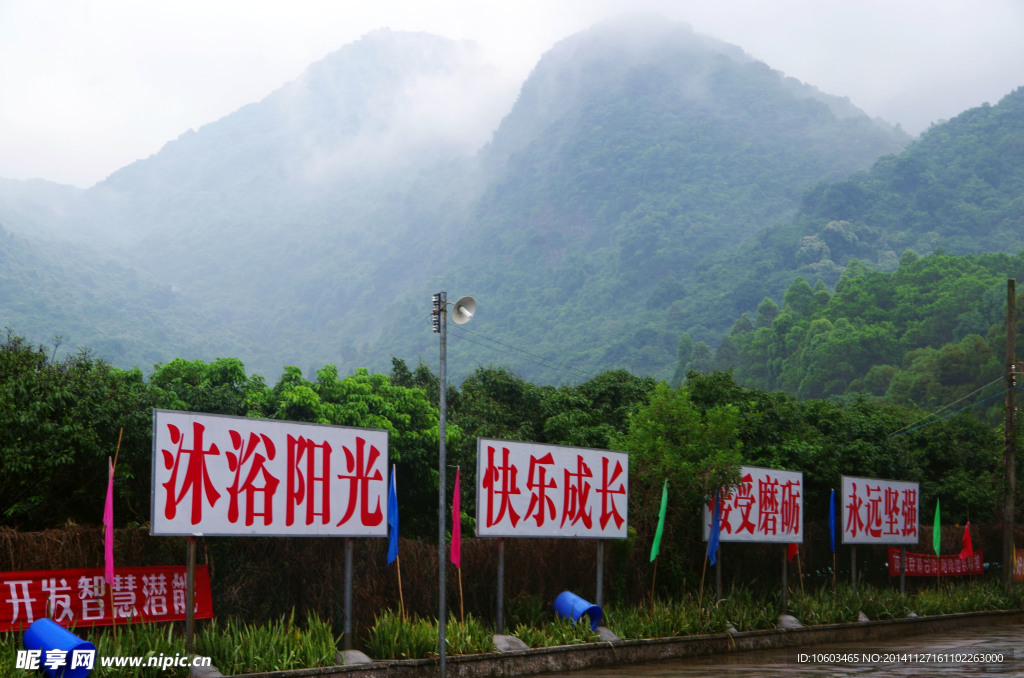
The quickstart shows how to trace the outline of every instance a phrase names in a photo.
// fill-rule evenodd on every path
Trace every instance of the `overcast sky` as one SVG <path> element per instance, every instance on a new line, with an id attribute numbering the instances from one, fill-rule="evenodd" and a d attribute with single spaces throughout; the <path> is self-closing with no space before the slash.
<path id="1" fill-rule="evenodd" d="M 477 42 L 495 62 L 522 78 L 553 43 L 608 17 L 646 7 L 692 25 L 694 29 L 734 44 L 771 66 L 831 94 L 845 96 L 862 109 L 917 134 L 935 122 L 987 101 L 992 104 L 1024 82 L 1024 3 L 1019 0 L 583 0 L 289 0 L 0 0 L 0 177 L 18 179 L 40 178 L 87 187 L 135 160 L 149 156 L 183 132 L 221 118 L 298 76 L 306 66 L 374 29 L 419 30 Z"/>

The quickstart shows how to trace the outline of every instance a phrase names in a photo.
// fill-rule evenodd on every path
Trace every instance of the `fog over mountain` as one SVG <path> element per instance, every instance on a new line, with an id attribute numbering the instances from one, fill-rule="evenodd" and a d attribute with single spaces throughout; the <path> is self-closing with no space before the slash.
<path id="1" fill-rule="evenodd" d="M 344 372 L 362 366 L 386 371 L 393 356 L 436 364 L 437 338 L 429 329 L 430 295 L 439 290 L 478 298 L 475 322 L 450 337 L 454 378 L 482 363 L 505 364 L 529 378 L 559 383 L 618 366 L 657 376 L 670 376 L 681 332 L 708 339 L 728 328 L 683 302 L 707 262 L 764 229 L 793 217 L 804 194 L 822 181 L 839 181 L 904 148 L 911 139 L 899 129 L 864 115 L 848 100 L 823 94 L 746 55 L 741 48 L 694 33 L 687 25 L 645 16 L 601 24 L 554 45 L 518 90 L 487 65 L 474 45 L 420 33 L 377 31 L 343 47 L 262 100 L 168 143 L 159 153 L 124 168 L 86 192 L 41 182 L 0 182 L 0 235 L 18 255 L 0 266 L 0 310 L 6 324 L 36 341 L 63 334 L 65 344 L 90 346 L 117 364 L 143 368 L 174 358 L 236 357 L 272 380 L 291 363 L 309 372 L 330 361 Z"/>

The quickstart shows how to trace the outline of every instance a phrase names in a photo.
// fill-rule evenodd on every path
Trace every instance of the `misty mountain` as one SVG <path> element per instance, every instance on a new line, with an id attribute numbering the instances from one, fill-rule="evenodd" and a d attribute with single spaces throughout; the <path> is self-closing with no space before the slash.
<path id="1" fill-rule="evenodd" d="M 453 374 L 466 373 L 478 363 L 503 363 L 531 378 L 560 382 L 613 366 L 661 376 L 670 375 L 681 331 L 702 326 L 708 334 L 724 329 L 686 305 L 687 289 L 704 275 L 703 263 L 763 229 L 793 217 L 805 192 L 822 181 L 839 181 L 910 142 L 901 131 L 750 58 L 741 49 L 694 33 L 688 26 L 645 17 L 604 24 L 562 41 L 541 59 L 515 98 L 472 46 L 422 34 L 378 31 L 337 51 L 262 100 L 167 144 L 159 153 L 122 169 L 88 191 L 28 209 L 24 191 L 5 196 L 0 221 L 23 246 L 15 276 L 23 282 L 34 268 L 60 269 L 62 278 L 48 281 L 57 308 L 45 323 L 32 316 L 37 289 L 30 283 L 18 286 L 19 303 L 4 310 L 15 330 L 63 334 L 72 342 L 94 346 L 117 364 L 230 355 L 272 378 L 286 365 L 388 368 L 390 355 L 436 362 L 436 337 L 428 329 L 431 292 L 476 295 L 479 313 L 469 335 L 453 333 Z M 495 352 L 489 337 L 529 352 Z M 76 244 L 32 240 L 44 231 Z M 92 324 L 75 321 L 86 307 Z M 126 270 L 137 278 L 119 288 Z"/>
<path id="2" fill-rule="evenodd" d="M 449 289 L 475 292 L 490 336 L 530 350 L 523 372 L 554 380 L 579 378 L 579 372 L 561 369 L 566 365 L 591 372 L 614 366 L 657 376 L 673 363 L 681 331 L 703 324 L 702 312 L 682 313 L 687 286 L 699 278 L 699 265 L 714 253 L 729 250 L 752 233 L 793 216 L 805 191 L 820 181 L 842 178 L 903 147 L 909 140 L 901 131 L 856 111 L 847 100 L 831 97 L 757 62 L 736 47 L 695 33 L 687 26 L 640 17 L 600 25 L 561 42 L 543 57 L 521 89 L 518 101 L 478 157 L 488 176 L 487 188 L 474 207 L 473 228 L 461 242 L 445 283 Z M 514 361 L 525 356 L 479 347 L 479 336 L 461 350 L 475 361 Z"/>
<path id="3" fill-rule="evenodd" d="M 188 131 L 153 156 L 118 171 L 89 192 L 85 214 L 87 226 L 125 244 L 128 253 L 184 245 L 183 256 L 193 257 L 197 250 L 217 256 L 227 246 L 236 250 L 239 238 L 255 240 L 247 246 L 251 254 L 280 249 L 280 241 L 312 237 L 359 237 L 372 229 L 377 236 L 394 225 L 396 220 L 380 213 L 390 209 L 396 193 L 408 194 L 422 175 L 469 156 L 486 142 L 515 92 L 486 64 L 471 43 L 459 43 L 421 33 L 399 33 L 376 31 L 313 64 L 301 76 L 263 99 L 197 131 Z M 181 271 L 181 260 L 161 273 L 169 277 Z M 197 239 L 204 241 L 201 249 L 187 245 Z"/>
<path id="4" fill-rule="evenodd" d="M 907 249 L 924 255 L 939 249 L 957 255 L 990 252 L 1018 253 L 1024 245 L 1024 87 L 1011 92 L 995 105 L 984 104 L 968 110 L 946 122 L 932 126 L 900 154 L 881 158 L 867 171 L 855 173 L 841 181 L 819 184 L 805 194 L 795 218 L 762 230 L 729 252 L 722 252 L 705 262 L 703 278 L 689 289 L 687 310 L 714 309 L 707 317 L 718 327 L 730 327 L 742 313 L 751 313 L 766 295 L 778 301 L 796 276 L 834 286 L 852 259 L 879 271 L 894 272 Z M 717 345 L 717 339 L 704 334 L 698 338 Z"/>
<path id="5" fill-rule="evenodd" d="M 66 235 L 53 227 L 70 215 L 76 207 L 83 193 L 81 189 L 39 179 L 23 181 L 0 178 L 0 224 L 17 225 L 18 229 L 27 234 L 38 236 L 60 237 Z"/>

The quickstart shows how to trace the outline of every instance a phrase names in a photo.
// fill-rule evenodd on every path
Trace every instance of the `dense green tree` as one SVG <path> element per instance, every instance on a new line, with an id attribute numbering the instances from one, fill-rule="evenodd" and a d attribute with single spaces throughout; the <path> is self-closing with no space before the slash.
<path id="1" fill-rule="evenodd" d="M 667 578 L 676 580 L 699 567 L 699 561 L 695 558 L 702 529 L 701 507 L 712 495 L 716 488 L 735 484 L 741 459 L 740 424 L 738 409 L 731 403 L 703 408 L 695 403 L 688 388 L 672 389 L 662 382 L 651 393 L 648 404 L 635 412 L 630 419 L 628 430 L 615 442 L 614 447 L 630 453 L 630 514 L 641 518 L 635 521 L 641 543 L 649 544 L 654 530 L 663 482 L 667 480 L 669 493 L 668 510 L 662 544 L 665 553 L 673 554 L 662 559 Z"/>
<path id="2" fill-rule="evenodd" d="M 675 368 L 670 384 L 674 388 L 680 386 L 685 378 L 686 371 L 689 369 L 695 350 L 695 345 L 691 337 L 687 332 L 683 332 L 680 338 L 677 348 L 677 355 Z"/>
<path id="3" fill-rule="evenodd" d="M 56 362 L 44 346 L 35 346 L 8 330 L 0 344 L 0 514 L 4 524 L 30 529 L 53 528 L 64 522 L 97 523 L 101 519 L 108 476 L 108 461 L 118 455 L 115 514 L 118 522 L 143 521 L 148 512 L 150 402 L 139 370 L 121 371 L 84 349 Z"/>
<path id="4" fill-rule="evenodd" d="M 234 358 L 219 358 L 210 363 L 199 360 L 187 360 L 176 358 L 168 363 L 156 365 L 149 380 L 151 387 L 166 394 L 168 408 L 181 410 L 238 416 L 265 416 L 269 414 L 268 401 L 269 393 L 262 377 L 258 375 L 248 375 L 243 362 Z"/>
<path id="5" fill-rule="evenodd" d="M 628 428 L 631 412 L 644 405 L 657 383 L 653 378 L 635 376 L 623 370 L 602 373 L 578 386 L 566 386 L 544 392 L 543 408 L 545 417 L 543 433 L 545 442 L 574 446 L 607 449 L 612 445 L 614 439 Z"/>
<path id="6" fill-rule="evenodd" d="M 436 513 L 429 508 L 436 504 L 438 475 L 437 461 L 439 438 L 438 410 L 428 399 L 423 388 L 394 385 L 386 374 L 370 374 L 366 369 L 357 369 L 353 374 L 341 378 L 335 365 L 329 364 L 318 370 L 315 381 L 307 381 L 296 367 L 287 367 L 274 389 L 270 405 L 272 418 L 363 428 L 383 429 L 389 433 L 389 461 L 395 465 L 404 505 L 411 507 L 403 516 L 403 533 L 407 536 L 426 536 L 436 531 Z M 447 445 L 457 446 L 462 437 L 462 430 L 450 422 L 446 428 Z"/>
<path id="7" fill-rule="evenodd" d="M 817 309 L 817 303 L 814 298 L 814 291 L 803 277 L 798 277 L 789 288 L 786 292 L 783 300 L 785 305 L 791 309 L 797 314 L 804 317 L 810 317 Z"/>
<path id="8" fill-rule="evenodd" d="M 761 328 L 770 327 L 779 313 L 779 306 L 770 297 L 765 297 L 759 305 L 757 310 L 756 327 Z"/>
<path id="9" fill-rule="evenodd" d="M 898 268 L 886 274 L 853 260 L 830 294 L 818 284 L 814 290 L 802 279 L 797 279 L 784 295 L 786 305 L 769 326 L 748 328 L 740 321 L 729 338 L 735 348 L 731 365 L 739 382 L 750 387 L 780 389 L 803 398 L 822 398 L 854 392 L 893 398 L 896 402 L 934 407 L 956 399 L 998 377 L 1003 334 L 1006 278 L 1024 274 L 1024 252 L 1013 257 L 1002 254 L 955 256 L 940 251 L 924 257 L 911 253 L 901 258 Z"/>

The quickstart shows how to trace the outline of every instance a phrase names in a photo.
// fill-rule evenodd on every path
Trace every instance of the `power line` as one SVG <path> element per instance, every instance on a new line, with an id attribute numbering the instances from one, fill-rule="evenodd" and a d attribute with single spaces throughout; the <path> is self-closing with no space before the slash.
<path id="1" fill-rule="evenodd" d="M 992 385 L 1003 380 L 1005 377 L 998 377 L 992 381 L 986 384 L 954 401 L 943 406 L 931 413 L 927 414 L 919 419 L 899 429 L 888 437 L 892 438 L 902 434 L 904 430 L 914 426 L 920 422 L 935 416 L 944 410 L 951 407 L 964 400 L 971 397 Z"/>
<path id="2" fill-rule="evenodd" d="M 920 426 L 915 426 L 910 429 L 890 435 L 890 439 L 904 435 L 933 424 L 936 424 L 943 420 L 982 404 L 983 403 L 995 397 L 999 397 L 1007 394 L 1008 389 L 999 393 L 983 398 L 975 402 L 968 406 L 933 420 L 926 422 Z M 1020 388 L 1020 386 L 1014 386 L 1011 388 Z"/>

